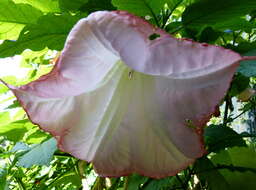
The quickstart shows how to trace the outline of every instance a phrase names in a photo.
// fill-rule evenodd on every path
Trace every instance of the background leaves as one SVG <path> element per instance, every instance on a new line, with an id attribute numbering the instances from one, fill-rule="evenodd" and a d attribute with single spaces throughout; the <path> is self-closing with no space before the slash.
<path id="1" fill-rule="evenodd" d="M 222 30 L 225 29 L 238 29 L 246 27 L 250 27 L 254 28 L 256 25 L 248 23 L 245 19 L 245 15 L 250 13 L 251 11 L 255 10 L 256 5 L 256 1 L 252 0 L 245 0 L 242 2 L 239 0 L 226 0 L 224 4 L 222 0 L 205 0 L 203 1 L 199 1 L 187 7 L 182 16 L 182 21 L 184 26 L 191 28 L 201 28 L 205 26 L 210 26 L 214 28 Z"/>
<path id="2" fill-rule="evenodd" d="M 36 51 L 42 50 L 46 47 L 51 49 L 60 50 L 63 48 L 66 37 L 73 26 L 79 19 L 81 17 L 75 16 L 68 14 L 58 15 L 48 14 L 40 17 L 36 24 L 26 26 L 22 31 L 17 41 L 5 41 L 0 47 L 0 57 L 6 57 L 22 53 L 26 49 L 30 49 Z"/>
<path id="3" fill-rule="evenodd" d="M 25 25 L 30 24 L 35 24 L 37 20 L 41 15 L 42 17 L 42 12 L 39 10 L 34 8 L 30 5 L 26 4 L 16 4 L 10 0 L 1 0 L 0 13 L 0 40 L 3 39 L 8 39 L 12 40 L 16 39 L 19 35 L 20 31 L 24 28 Z"/>

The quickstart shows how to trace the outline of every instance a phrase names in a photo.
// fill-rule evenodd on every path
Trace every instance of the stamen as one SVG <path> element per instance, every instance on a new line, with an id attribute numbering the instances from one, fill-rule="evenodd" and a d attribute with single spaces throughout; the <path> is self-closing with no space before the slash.
<path id="1" fill-rule="evenodd" d="M 134 72 L 134 70 L 130 70 L 132 71 L 129 71 L 128 76 L 130 80 L 132 79 Z"/>

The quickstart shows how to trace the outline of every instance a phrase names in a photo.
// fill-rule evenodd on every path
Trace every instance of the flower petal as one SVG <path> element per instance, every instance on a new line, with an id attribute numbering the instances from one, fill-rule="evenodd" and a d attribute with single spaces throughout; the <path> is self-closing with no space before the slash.
<path id="1" fill-rule="evenodd" d="M 206 123 L 229 88 L 230 82 L 241 58 L 240 55 L 220 47 L 192 42 L 188 40 L 176 39 L 147 23 L 141 19 L 125 12 L 108 12 L 104 11 L 94 13 L 78 22 L 69 35 L 63 51 L 57 63 L 52 72 L 29 84 L 21 87 L 10 87 L 27 112 L 31 120 L 41 126 L 42 129 L 51 133 L 57 138 L 59 148 L 81 159 L 93 162 L 96 170 L 101 176 L 119 176 L 135 172 L 148 176 L 158 178 L 176 174 L 205 153 L 202 137 L 202 128 Z M 149 36 L 156 33 L 161 35 L 157 38 L 150 41 Z"/>
<path id="2" fill-rule="evenodd" d="M 147 74 L 156 75 L 161 75 L 174 77 L 189 78 L 195 77 L 202 74 L 205 75 L 226 67 L 241 59 L 241 56 L 233 51 L 212 45 L 199 43 L 186 39 L 177 39 L 171 36 L 163 30 L 156 28 L 142 19 L 123 11 L 115 11 L 113 12 L 97 12 L 89 16 L 90 19 L 96 23 L 92 26 L 92 30 L 94 31 L 107 41 L 111 43 L 111 47 L 119 54 L 124 63 L 134 70 Z M 155 34 L 160 36 L 153 40 L 149 38 Z"/>

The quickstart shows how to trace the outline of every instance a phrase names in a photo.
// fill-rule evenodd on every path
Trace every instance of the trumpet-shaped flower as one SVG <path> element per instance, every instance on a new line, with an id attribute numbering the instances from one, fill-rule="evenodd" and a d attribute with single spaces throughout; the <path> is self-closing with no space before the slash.
<path id="1" fill-rule="evenodd" d="M 228 89 L 234 73 L 241 59 L 240 55 L 232 51 L 212 45 L 203 44 L 184 39 L 177 39 L 160 29 L 156 28 L 140 18 L 126 12 L 118 11 L 111 12 L 104 11 L 93 13 L 76 24 L 69 34 L 64 48 L 53 70 L 48 74 L 29 84 L 19 87 L 10 87 L 26 111 L 31 121 L 37 124 L 45 131 L 49 132 L 57 139 L 59 148 L 79 158 L 93 163 L 96 171 L 102 176 L 119 176 L 129 174 L 133 172 L 152 177 L 157 178 L 173 175 L 185 168 L 197 158 L 202 156 L 206 152 L 202 140 L 203 127 L 214 112 Z"/>

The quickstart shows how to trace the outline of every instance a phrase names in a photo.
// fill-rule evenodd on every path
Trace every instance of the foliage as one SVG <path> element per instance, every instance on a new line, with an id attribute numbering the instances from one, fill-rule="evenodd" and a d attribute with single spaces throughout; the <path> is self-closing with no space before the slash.
<path id="1" fill-rule="evenodd" d="M 247 88 L 253 88 L 255 84 L 256 70 L 255 61 L 243 61 L 235 76 L 230 89 L 220 107 L 222 115 L 212 119 L 205 130 L 204 136 L 208 153 L 186 169 L 174 176 L 156 180 L 134 174 L 130 176 L 118 178 L 101 178 L 95 173 L 91 164 L 86 163 L 56 149 L 56 142 L 48 134 L 43 132 L 36 126 L 32 124 L 13 96 L 4 85 L 0 84 L 0 190 L 11 189 L 105 189 L 114 190 L 121 189 L 134 190 L 138 189 L 153 190 L 178 189 L 215 190 L 255 189 L 256 168 L 255 135 L 246 131 L 240 133 L 231 128 L 243 127 L 246 114 L 256 109 L 256 100 L 254 96 L 245 103 L 239 103 L 235 97 Z M 63 47 L 66 38 L 71 28 L 80 18 L 85 17 L 91 12 L 99 10 L 125 10 L 145 18 L 153 24 L 164 29 L 171 34 L 177 37 L 191 38 L 196 41 L 209 43 L 225 47 L 246 55 L 256 55 L 256 0 L 228 0 L 224 2 L 220 0 L 102 0 L 0 0 L 0 40 L 5 40 L 0 46 L 0 58 L 18 55 L 22 56 L 20 67 L 28 68 L 27 77 L 23 78 L 10 76 L 0 78 L 11 84 L 23 84 L 35 79 L 50 70 L 58 53 Z"/>

